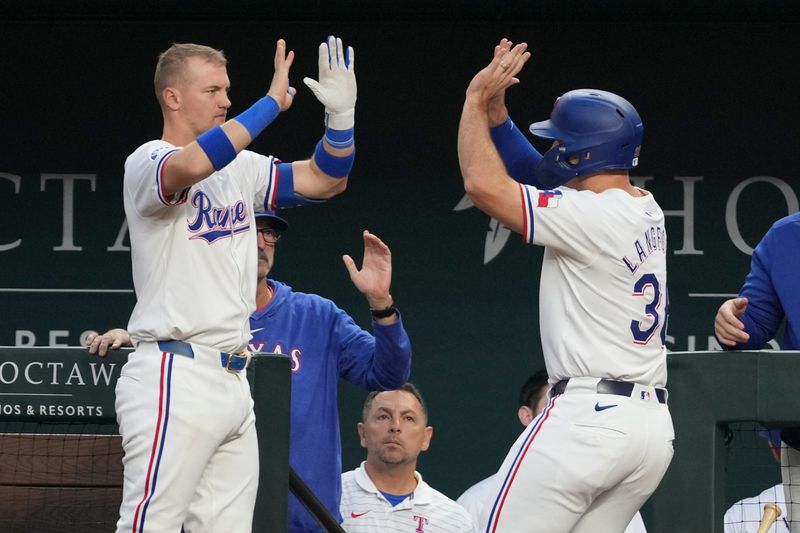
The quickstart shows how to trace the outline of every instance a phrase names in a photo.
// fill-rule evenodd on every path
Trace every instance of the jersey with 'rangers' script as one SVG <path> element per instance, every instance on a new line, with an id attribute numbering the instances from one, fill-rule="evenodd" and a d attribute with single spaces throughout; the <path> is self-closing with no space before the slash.
<path id="1" fill-rule="evenodd" d="M 612 188 L 599 193 L 577 190 L 563 186 L 549 192 L 527 185 L 520 185 L 523 207 L 525 241 L 545 246 L 541 275 L 539 302 L 541 338 L 547 370 L 551 383 L 574 377 L 594 377 L 628 381 L 658 387 L 666 386 L 666 353 L 665 342 L 667 315 L 666 235 L 663 212 L 649 192 L 639 189 L 641 196 L 632 196 L 622 189 Z"/>
<path id="2" fill-rule="evenodd" d="M 293 184 L 289 179 L 280 190 L 276 159 L 247 151 L 241 151 L 230 164 L 182 192 L 169 197 L 164 194 L 161 180 L 165 162 L 180 148 L 162 140 L 153 140 L 139 147 L 125 160 L 124 205 L 130 234 L 133 278 L 137 300 L 128 327 L 133 342 L 175 339 L 213 347 L 226 352 L 238 352 L 246 347 L 250 338 L 249 317 L 254 310 L 257 278 L 257 250 L 253 209 L 274 209 L 285 198 L 293 197 Z"/>
<path id="3" fill-rule="evenodd" d="M 455 502 L 424 482 L 420 473 L 414 472 L 418 482 L 415 492 L 394 507 L 375 486 L 367 474 L 363 461 L 359 468 L 342 474 L 342 493 L 341 512 L 344 520 L 342 527 L 349 533 L 478 533 L 467 511 Z"/>

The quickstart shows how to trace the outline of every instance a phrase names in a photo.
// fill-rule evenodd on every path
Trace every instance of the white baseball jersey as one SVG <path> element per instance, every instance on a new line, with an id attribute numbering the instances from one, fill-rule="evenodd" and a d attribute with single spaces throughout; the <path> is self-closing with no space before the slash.
<path id="1" fill-rule="evenodd" d="M 617 533 L 623 530 L 658 486 L 672 458 L 674 431 L 664 395 L 655 391 L 666 384 L 666 350 L 664 344 L 666 313 L 666 238 L 663 213 L 649 192 L 637 197 L 614 187 L 599 193 L 562 187 L 547 191 L 520 184 L 523 209 L 523 235 L 526 241 L 545 246 L 540 285 L 540 324 L 544 358 L 551 383 L 569 379 L 563 393 L 553 396 L 544 411 L 525 429 L 510 450 L 500 468 L 501 486 L 490 507 L 487 529 L 488 533 L 543 533 L 547 531 L 570 531 L 574 533 Z M 632 383 L 629 390 L 612 394 L 597 390 L 602 378 Z"/>
<path id="2" fill-rule="evenodd" d="M 137 299 L 128 327 L 133 342 L 175 339 L 213 347 L 225 352 L 237 352 L 245 349 L 250 339 L 249 316 L 255 309 L 257 270 L 257 251 L 253 209 L 275 209 L 278 182 L 275 159 L 243 150 L 230 164 L 172 198 L 167 198 L 162 191 L 161 180 L 164 164 L 178 148 L 163 140 L 153 140 L 141 146 L 125 160 L 124 205 L 130 233 L 134 283 Z"/>
<path id="3" fill-rule="evenodd" d="M 468 533 L 477 532 L 467 511 L 455 502 L 424 482 L 420 474 L 415 472 L 418 484 L 413 494 L 394 507 L 390 503 L 375 486 L 367 474 L 363 462 L 360 468 L 342 474 L 342 487 L 341 512 L 344 519 L 342 526 L 348 533 Z"/>
<path id="4" fill-rule="evenodd" d="M 783 483 L 765 490 L 757 496 L 741 500 L 732 505 L 725 513 L 723 521 L 725 533 L 757 533 L 763 513 L 765 503 L 775 503 L 781 510 L 781 517 L 768 529 L 769 533 L 789 532 L 790 528 L 786 518 L 787 510 Z"/>
<path id="5" fill-rule="evenodd" d="M 497 473 L 471 486 L 458 498 L 457 503 L 466 509 L 471 516 L 479 531 L 484 533 L 488 522 L 489 510 L 499 490 L 501 483 L 500 475 Z M 647 533 L 641 514 L 638 511 L 623 533 Z"/>
<path id="6" fill-rule="evenodd" d="M 546 367 L 552 383 L 572 377 L 588 376 L 634 382 L 659 387 L 666 386 L 666 349 L 664 345 L 667 299 L 666 255 L 667 243 L 663 213 L 651 194 L 643 190 L 644 196 L 634 197 L 622 190 L 614 188 L 598 193 L 562 187 L 551 191 L 540 190 L 527 185 L 521 185 L 524 215 L 524 238 L 527 242 L 545 246 L 541 275 L 539 305 L 541 337 Z"/>

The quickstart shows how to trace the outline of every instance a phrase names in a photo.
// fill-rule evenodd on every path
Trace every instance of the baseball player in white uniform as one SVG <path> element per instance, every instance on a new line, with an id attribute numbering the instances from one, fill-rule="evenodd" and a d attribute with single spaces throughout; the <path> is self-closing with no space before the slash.
<path id="1" fill-rule="evenodd" d="M 406 383 L 399 390 L 369 393 L 362 412 L 362 421 L 358 425 L 361 446 L 367 449 L 367 459 L 357 468 L 342 475 L 341 513 L 344 520 L 341 526 L 349 533 L 472 533 L 477 531 L 470 516 L 464 508 L 423 481 L 422 476 L 415 470 L 419 453 L 428 449 L 433 431 L 427 424 L 427 411 L 420 393 L 413 384 Z"/>
<path id="2" fill-rule="evenodd" d="M 303 203 L 306 198 L 325 199 L 344 190 L 353 155 L 353 120 L 356 93 L 352 49 L 345 55 L 341 41 L 331 38 L 320 46 L 320 79 L 306 81 L 326 108 L 326 132 L 311 160 L 286 163 L 244 149 L 270 122 L 291 105 L 295 93 L 287 78 L 294 56 L 279 39 L 274 60 L 275 72 L 267 95 L 234 119 L 226 120 L 230 102 L 225 56 L 219 51 L 196 44 L 176 44 L 160 55 L 154 83 L 164 119 L 163 138 L 143 144 L 126 159 L 124 178 L 124 205 L 130 233 L 134 283 L 137 299 L 128 327 L 135 349 L 124 366 L 116 388 L 116 409 L 124 452 L 124 488 L 117 532 L 178 533 L 183 525 L 185 532 L 250 532 L 259 471 L 252 402 L 244 370 L 248 362 L 249 316 L 254 311 L 257 274 L 255 211 Z"/>
<path id="3" fill-rule="evenodd" d="M 783 484 L 781 483 L 765 490 L 757 496 L 738 501 L 726 511 L 723 520 L 724 533 L 757 533 L 764 513 L 764 504 L 769 503 L 776 504 L 782 512 L 773 525 L 767 531 L 771 533 L 787 533 L 791 531 L 787 516 L 787 506 Z"/>
<path id="4" fill-rule="evenodd" d="M 479 531 L 485 531 L 489 515 L 495 499 L 503 480 L 498 472 L 482 480 L 469 488 L 457 499 L 457 503 L 466 509 L 470 514 Z M 526 427 L 543 411 L 549 400 L 549 391 L 548 376 L 544 370 L 540 370 L 528 378 L 521 389 L 519 397 L 518 418 L 521 424 Z M 637 512 L 623 533 L 647 533 L 641 514 Z"/>
<path id="5" fill-rule="evenodd" d="M 638 163 L 643 127 L 638 113 L 626 99 L 604 91 L 583 89 L 568 92 L 556 101 L 549 120 L 531 125 L 533 134 L 555 141 L 542 156 L 527 142 L 502 137 L 514 128 L 505 110 L 504 95 L 530 56 L 525 43 L 514 46 L 505 39 L 496 47 L 493 61 L 475 76 L 468 87 L 459 130 L 458 151 L 466 191 L 478 207 L 521 235 L 526 242 L 545 246 L 540 285 L 539 315 L 544 358 L 552 389 L 550 402 L 537 419 L 528 426 L 511 449 L 499 471 L 503 481 L 492 507 L 487 532 L 530 532 L 621 533 L 660 482 L 672 458 L 674 433 L 667 405 L 665 331 L 667 314 L 666 241 L 663 213 L 651 194 L 630 184 L 628 170 Z M 529 175 L 513 177 L 509 174 L 527 167 Z M 504 128 L 499 136 L 489 128 Z"/>
<path id="6" fill-rule="evenodd" d="M 767 531 L 771 533 L 791 532 L 791 526 L 788 517 L 789 506 L 782 483 L 763 491 L 757 496 L 743 499 L 733 504 L 725 513 L 723 520 L 724 533 L 758 533 L 761 521 L 765 511 L 764 506 L 768 503 L 777 505 L 781 512 L 774 524 Z M 782 453 L 788 446 L 781 441 L 781 429 L 773 429 L 759 432 L 760 436 L 766 437 L 769 450 L 776 462 L 781 463 Z"/>

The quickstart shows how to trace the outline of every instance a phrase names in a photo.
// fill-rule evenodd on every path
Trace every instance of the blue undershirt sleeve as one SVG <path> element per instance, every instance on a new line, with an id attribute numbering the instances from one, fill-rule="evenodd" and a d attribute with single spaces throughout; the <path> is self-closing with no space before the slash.
<path id="1" fill-rule="evenodd" d="M 283 163 L 277 163 L 279 180 L 278 179 L 277 205 L 283 208 L 294 207 L 302 205 L 324 203 L 325 199 L 312 199 L 295 192 L 294 187 L 294 178 L 291 162 Z"/>
<path id="2" fill-rule="evenodd" d="M 541 184 L 534 178 L 534 169 L 538 163 L 542 159 L 542 155 L 533 147 L 524 135 L 509 118 L 504 124 L 490 129 L 490 135 L 509 174 L 515 181 L 541 188 Z"/>

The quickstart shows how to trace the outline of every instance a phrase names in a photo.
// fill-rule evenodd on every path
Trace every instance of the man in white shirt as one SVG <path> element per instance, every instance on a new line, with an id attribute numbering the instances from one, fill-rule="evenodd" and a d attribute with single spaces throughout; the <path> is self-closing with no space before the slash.
<path id="1" fill-rule="evenodd" d="M 499 474 L 495 474 L 477 483 L 468 489 L 456 501 L 468 511 L 481 532 L 485 531 L 492 502 L 496 496 L 501 482 Z M 526 427 L 543 412 L 549 400 L 548 393 L 550 389 L 546 370 L 542 369 L 530 376 L 523 385 L 519 395 L 519 405 L 517 414 L 521 424 Z M 637 512 L 626 529 L 624 533 L 647 533 L 641 515 Z"/>
<path id="2" fill-rule="evenodd" d="M 419 453 L 428 449 L 433 431 L 432 427 L 427 425 L 427 411 L 420 393 L 412 383 L 406 383 L 397 390 L 369 393 L 362 410 L 362 421 L 357 425 L 361 446 L 367 449 L 367 459 L 357 469 L 342 474 L 342 489 L 341 512 L 344 519 L 342 526 L 349 533 L 395 532 L 400 533 L 473 533 L 477 531 L 468 513 L 455 502 L 424 482 L 421 475 L 415 470 Z"/>
<path id="3" fill-rule="evenodd" d="M 767 489 L 756 496 L 741 500 L 732 505 L 726 512 L 723 519 L 724 533 L 757 533 L 764 511 L 764 504 L 769 503 L 777 504 L 781 512 L 777 520 L 767 531 L 771 533 L 787 532 L 791 531 L 790 525 L 787 519 L 787 503 L 783 482 Z M 763 435 L 767 437 L 770 451 L 773 457 L 779 463 L 781 459 L 781 448 L 786 446 L 781 440 L 781 429 L 777 429 L 769 431 L 764 431 Z"/>
<path id="4" fill-rule="evenodd" d="M 777 520 L 767 531 L 771 533 L 783 533 L 791 531 L 787 518 L 784 484 L 780 483 L 767 489 L 757 496 L 738 501 L 727 510 L 723 518 L 724 533 L 757 533 L 764 511 L 764 504 L 773 503 L 780 507 L 781 513 Z"/>

